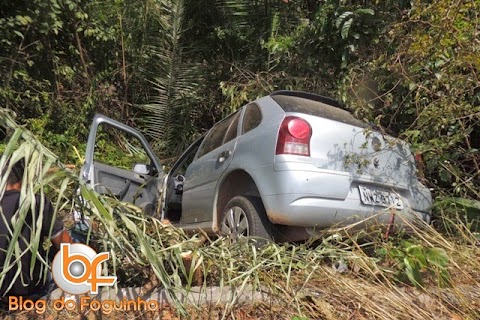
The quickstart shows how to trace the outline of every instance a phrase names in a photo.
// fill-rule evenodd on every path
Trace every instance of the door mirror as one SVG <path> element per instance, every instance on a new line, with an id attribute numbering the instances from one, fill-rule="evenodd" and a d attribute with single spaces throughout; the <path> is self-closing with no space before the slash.
<path id="1" fill-rule="evenodd" d="M 133 171 L 138 174 L 144 175 L 148 175 L 150 173 L 150 169 L 148 165 L 144 164 L 135 164 Z"/>

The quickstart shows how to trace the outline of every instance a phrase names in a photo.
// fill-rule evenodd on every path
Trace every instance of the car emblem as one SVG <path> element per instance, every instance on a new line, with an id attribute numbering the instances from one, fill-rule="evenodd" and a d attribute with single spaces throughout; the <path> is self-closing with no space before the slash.
<path id="1" fill-rule="evenodd" d="M 381 150 L 381 142 L 379 138 L 375 137 L 373 137 L 372 142 L 371 142 L 373 150 L 377 152 Z"/>
<path id="2" fill-rule="evenodd" d="M 373 160 L 374 166 L 375 168 L 379 168 L 379 160 L 376 158 L 374 158 L 374 162 Z"/>

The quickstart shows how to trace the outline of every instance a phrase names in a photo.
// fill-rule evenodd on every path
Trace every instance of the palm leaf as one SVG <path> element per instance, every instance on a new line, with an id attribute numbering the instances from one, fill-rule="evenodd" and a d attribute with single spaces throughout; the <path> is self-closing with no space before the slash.
<path id="1" fill-rule="evenodd" d="M 46 183 L 60 179 L 62 187 L 58 195 L 59 202 L 63 197 L 68 180 L 58 174 L 49 174 L 48 179 L 44 179 L 50 167 L 57 162 L 56 156 L 38 142 L 31 134 L 17 126 L 10 111 L 5 109 L 0 109 L 0 126 L 13 132 L 0 160 L 0 171 L 5 173 L 0 179 L 0 198 L 5 192 L 7 178 L 14 164 L 20 160 L 25 158 L 25 170 L 23 175 L 19 209 L 12 219 L 9 231 L 10 245 L 5 251 L 5 258 L 2 262 L 2 272 L 0 272 L 0 287 L 5 279 L 4 275 L 14 267 L 18 270 L 14 277 L 14 281 L 19 277 L 23 277 L 20 273 L 22 263 L 20 258 L 29 251 L 33 254 L 30 263 L 30 274 L 34 273 L 34 266 L 40 262 L 41 272 L 46 277 L 49 264 L 38 254 L 39 248 L 42 244 L 41 238 L 43 206 L 43 191 Z M 37 224 L 31 226 L 32 230 L 30 239 L 26 239 L 21 233 L 25 219 L 29 211 L 34 214 L 36 205 L 40 206 L 39 215 L 36 220 Z M 9 223 L 2 212 L 1 218 L 8 227 Z M 40 194 L 40 204 L 36 203 L 35 194 Z M 21 241 L 27 246 L 22 250 L 20 246 Z M 20 278 L 24 283 L 27 279 Z M 57 202 L 57 208 L 61 204 Z"/>
<path id="2" fill-rule="evenodd" d="M 352 15 L 353 15 L 353 12 L 349 11 L 345 11 L 347 12 L 342 13 L 336 20 L 335 24 L 337 28 L 341 28 L 340 27 L 346 19 L 347 18 Z"/>
<path id="3" fill-rule="evenodd" d="M 154 67 L 156 76 L 152 82 L 153 87 L 156 93 L 151 102 L 141 107 L 149 114 L 142 117 L 144 132 L 155 141 L 154 146 L 161 154 L 167 157 L 177 154 L 185 147 L 189 140 L 189 114 L 195 106 L 195 93 L 202 76 L 202 71 L 198 65 L 186 61 L 184 57 L 184 49 L 182 41 L 182 36 L 185 31 L 184 17 L 185 5 L 184 0 L 163 0 L 158 3 L 156 15 L 160 31 L 152 35 L 150 50 L 157 58 L 157 62 Z M 185 137 L 184 141 L 179 141 L 179 137 Z"/>
<path id="4" fill-rule="evenodd" d="M 33 255 L 30 265 L 30 273 L 32 273 L 36 264 L 40 263 L 42 267 L 41 273 L 46 277 L 49 266 L 49 262 L 37 255 L 41 243 L 42 216 L 38 217 L 38 223 L 32 226 L 33 230 L 30 240 L 23 238 L 21 231 L 24 225 L 25 217 L 29 211 L 35 212 L 36 206 L 40 206 L 40 213 L 44 204 L 36 202 L 35 194 L 42 195 L 47 187 L 55 189 L 53 193 L 54 215 L 65 216 L 74 208 L 92 221 L 96 221 L 99 226 L 94 236 L 103 244 L 103 250 L 111 252 L 113 270 L 108 271 L 116 275 L 120 267 L 124 272 L 133 266 L 142 266 L 146 269 L 150 268 L 177 305 L 179 312 L 185 312 L 176 294 L 185 292 L 178 274 L 171 275 L 182 262 L 175 258 L 188 242 L 184 234 L 177 231 L 164 231 L 165 227 L 153 217 L 144 217 L 139 208 L 107 197 L 100 196 L 80 181 L 75 173 L 63 169 L 63 165 L 57 161 L 56 156 L 43 146 L 33 135 L 16 124 L 9 110 L 0 109 L 0 127 L 7 128 L 13 132 L 0 159 L 0 170 L 5 173 L 0 178 L 0 198 L 4 194 L 7 177 L 14 163 L 21 159 L 25 159 L 25 168 L 21 193 L 21 203 L 9 231 L 11 241 L 9 247 L 5 249 L 6 259 L 0 263 L 0 287 L 5 279 L 4 275 L 10 270 L 17 270 L 14 279 L 21 277 L 21 257 L 29 250 Z M 77 200 L 77 195 L 69 196 L 67 190 L 72 188 L 77 184 L 82 198 Z M 187 241 L 170 249 L 168 243 L 172 243 L 171 238 Z M 23 251 L 18 242 L 23 241 L 28 245 Z M 52 174 L 48 171 L 54 166 L 60 168 Z M 4 215 L 0 211 L 0 218 L 8 225 Z"/>
<path id="5" fill-rule="evenodd" d="M 341 30 L 341 35 L 343 39 L 346 39 L 348 37 L 349 33 L 353 20 L 353 18 L 351 18 L 344 22 L 344 23 Z"/>

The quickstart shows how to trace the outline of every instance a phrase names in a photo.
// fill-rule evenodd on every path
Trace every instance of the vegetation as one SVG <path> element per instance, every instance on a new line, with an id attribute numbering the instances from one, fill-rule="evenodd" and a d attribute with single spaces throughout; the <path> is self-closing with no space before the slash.
<path id="1" fill-rule="evenodd" d="M 374 57 L 368 61 L 360 61 L 351 67 L 343 80 L 343 86 L 348 102 L 359 116 L 375 121 L 385 128 L 395 132 L 412 143 L 416 150 L 422 154 L 427 180 L 437 193 L 439 210 L 449 210 L 444 205 L 445 197 L 458 197 L 464 199 L 479 199 L 480 121 L 480 93 L 478 85 L 478 71 L 480 67 L 480 61 L 473 52 L 479 51 L 478 34 L 478 2 L 470 2 L 459 5 L 445 1 L 439 1 L 429 5 L 417 0 L 409 12 L 408 20 L 393 25 L 383 41 L 384 51 L 376 53 Z M 474 203 L 469 203 L 467 207 L 474 210 Z M 449 29 L 455 32 L 444 32 Z"/>
<path id="2" fill-rule="evenodd" d="M 66 217 L 75 204 L 73 191 L 78 188 L 89 204 L 82 210 L 101 225 L 101 231 L 93 237 L 115 256 L 111 267 L 126 285 L 162 284 L 169 292 L 188 292 L 193 280 L 193 268 L 202 268 L 206 284 L 239 287 L 251 285 L 257 290 L 267 287 L 268 299 L 257 304 L 257 316 L 272 316 L 285 303 L 293 307 L 288 310 L 282 309 L 283 317 L 380 319 L 479 318 L 480 298 L 472 288 L 479 288 L 478 232 L 480 212 L 480 73 L 479 1 L 440 1 L 238 0 L 123 0 L 93 1 L 71 0 L 18 0 L 0 4 L 0 106 L 16 112 L 16 121 L 30 130 L 33 136 L 16 124 L 8 111 L 0 110 L 1 166 L 8 156 L 27 157 L 29 177 L 35 177 L 26 189 L 47 192 L 54 198 L 57 210 Z M 142 215 L 135 208 L 98 196 L 78 183 L 77 174 L 63 169 L 63 163 L 81 165 L 90 120 L 97 111 L 143 130 L 167 165 L 192 141 L 215 122 L 252 99 L 279 89 L 303 90 L 331 96 L 343 101 L 356 116 L 410 142 L 421 156 L 425 182 L 434 192 L 435 228 L 426 226 L 410 238 L 397 237 L 386 240 L 371 234 L 361 239 L 331 231 L 319 243 L 299 245 L 272 245 L 262 249 L 239 245 L 227 246 L 220 239 L 199 247 L 198 240 Z M 104 132 L 101 143 L 110 162 L 118 163 L 125 146 L 112 133 Z M 209 312 L 240 317 L 234 298 L 228 305 L 208 308 Z M 195 258 L 189 271 L 184 267 L 180 254 L 190 250 Z M 349 269 L 340 275 L 330 264 L 342 262 Z M 178 312 L 186 314 L 185 306 L 177 303 Z"/>
<path id="3" fill-rule="evenodd" d="M 439 210 L 448 212 L 452 198 L 478 213 L 477 205 L 464 202 L 479 199 L 480 92 L 478 86 L 478 1 L 459 3 L 449 0 L 431 2 L 419 1 L 345 1 L 331 0 L 313 1 L 301 0 L 279 1 L 152 0 L 132 1 L 35 0 L 2 5 L 0 63 L 0 104 L 17 112 L 19 121 L 24 123 L 65 161 L 80 164 L 77 152 L 83 152 L 89 124 L 94 113 L 99 112 L 142 129 L 152 142 L 160 158 L 171 161 L 191 142 L 222 117 L 249 101 L 278 89 L 304 90 L 331 96 L 345 102 L 357 115 L 409 141 L 423 157 L 426 180 L 441 198 Z"/>

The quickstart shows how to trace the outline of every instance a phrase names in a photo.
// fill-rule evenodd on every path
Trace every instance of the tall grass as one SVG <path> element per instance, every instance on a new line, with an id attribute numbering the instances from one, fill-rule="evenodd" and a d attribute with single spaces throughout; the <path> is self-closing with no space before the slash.
<path id="1" fill-rule="evenodd" d="M 109 251 L 112 257 L 108 272 L 119 277 L 118 286 L 142 286 L 150 290 L 160 286 L 170 295 L 174 309 L 181 318 L 241 318 L 247 315 L 253 318 L 294 319 L 383 319 L 480 319 L 480 256 L 476 236 L 462 223 L 455 221 L 449 224 L 452 234 L 440 233 L 430 226 L 410 224 L 411 236 L 394 235 L 387 239 L 375 233 L 360 232 L 350 233 L 348 229 L 326 231 L 314 241 L 300 244 L 268 244 L 259 248 L 251 241 L 241 241 L 232 244 L 222 238 L 210 239 L 202 234 L 191 236 L 150 216 L 145 216 L 137 207 L 97 194 L 79 181 L 75 172 L 64 169 L 55 156 L 25 130 L 17 125 L 8 111 L 0 109 L 0 124 L 9 131 L 13 132 L 0 162 L 2 168 L 7 158 L 12 160 L 25 157 L 27 164 L 22 195 L 32 205 L 33 194 L 45 192 L 53 199 L 56 212 L 67 220 L 72 210 L 80 210 L 97 228 L 88 236 L 97 243 L 102 251 Z M 195 300 L 188 293 L 193 289 L 199 268 L 203 279 L 202 286 L 194 288 L 208 298 L 212 286 L 218 286 L 230 294 L 220 303 Z M 262 293 L 262 299 L 250 301 L 247 306 L 240 296 L 242 291 L 247 294 Z M 5 188 L 5 177 L 0 178 L 0 196 Z M 190 257 L 191 263 L 185 264 L 185 253 Z M 14 255 L 18 254 L 14 248 L 7 248 Z M 60 169 L 52 172 L 53 166 Z M 127 316 L 135 318 L 139 314 Z"/>

